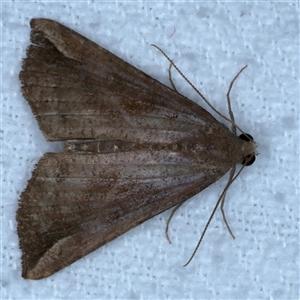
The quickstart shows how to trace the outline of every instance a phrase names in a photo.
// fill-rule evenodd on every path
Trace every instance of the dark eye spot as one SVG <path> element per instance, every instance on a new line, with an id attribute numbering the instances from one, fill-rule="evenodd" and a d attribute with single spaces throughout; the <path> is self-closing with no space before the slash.
<path id="1" fill-rule="evenodd" d="M 252 140 L 253 142 L 253 138 L 250 134 L 246 133 L 247 134 L 242 134 L 238 137 L 245 141 L 249 141 L 248 142 Z"/>
<path id="2" fill-rule="evenodd" d="M 255 161 L 256 157 L 254 156 L 256 155 L 251 154 L 247 155 L 244 159 L 243 158 L 242 165 L 247 166 L 248 166 L 252 165 Z M 245 141 L 250 142 L 248 141 L 253 141 L 253 137 L 250 134 L 246 133 L 244 134 L 242 134 L 238 137 Z"/>

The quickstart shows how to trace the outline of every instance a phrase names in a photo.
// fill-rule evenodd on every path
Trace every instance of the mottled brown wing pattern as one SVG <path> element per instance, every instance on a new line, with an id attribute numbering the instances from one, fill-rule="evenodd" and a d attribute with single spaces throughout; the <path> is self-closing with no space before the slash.
<path id="1" fill-rule="evenodd" d="M 23 94 L 28 101 L 39 123 L 40 127 L 47 139 L 52 141 L 82 138 L 117 139 L 128 139 L 144 142 L 169 142 L 173 143 L 184 138 L 191 137 L 197 132 L 206 130 L 207 124 L 214 122 L 217 127 L 222 126 L 205 110 L 191 101 L 175 92 L 107 51 L 68 28 L 51 20 L 34 19 L 31 23 L 32 28 L 31 39 L 35 45 L 29 46 L 20 76 Z"/>
<path id="2" fill-rule="evenodd" d="M 163 151 L 155 152 L 141 151 L 139 152 L 126 152 L 106 154 L 83 154 L 48 153 L 40 160 L 26 189 L 22 194 L 17 218 L 18 222 L 18 232 L 23 253 L 23 276 L 29 278 L 42 278 L 52 274 L 101 246 L 144 221 L 174 205 L 174 198 L 178 204 L 200 191 L 208 185 L 206 170 L 200 169 L 194 157 L 189 157 L 175 153 L 171 155 Z M 77 250 L 70 251 L 70 247 Z"/>
<path id="3" fill-rule="evenodd" d="M 149 218 L 189 198 L 220 178 L 234 165 L 243 159 L 243 143 L 222 124 L 216 121 L 207 111 L 153 79 L 77 33 L 52 20 L 34 19 L 30 22 L 32 27 L 31 39 L 34 45 L 29 46 L 20 76 L 24 96 L 28 101 L 46 138 L 51 141 L 66 141 L 65 153 L 46 153 L 38 163 L 26 189 L 22 193 L 17 214 L 18 228 L 23 265 L 23 277 L 34 279 L 47 277 Z"/>

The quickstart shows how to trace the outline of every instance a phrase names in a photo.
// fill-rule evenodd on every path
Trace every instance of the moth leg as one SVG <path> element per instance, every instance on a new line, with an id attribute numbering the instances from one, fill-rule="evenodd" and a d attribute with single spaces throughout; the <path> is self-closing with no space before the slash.
<path id="1" fill-rule="evenodd" d="M 234 236 L 230 227 L 227 221 L 224 209 L 225 198 L 226 196 L 226 190 L 222 197 L 221 202 L 221 206 L 220 206 L 223 218 L 223 220 L 229 232 L 233 239 L 235 239 L 235 236 Z M 235 171 L 235 166 L 231 169 L 229 178 L 225 189 L 230 185 L 233 180 L 234 175 Z"/>
<path id="2" fill-rule="evenodd" d="M 169 80 L 172 86 L 172 87 L 174 90 L 175 91 L 178 93 L 178 92 L 172 79 L 171 70 L 172 65 L 173 65 L 171 61 L 168 71 L 169 75 Z"/>
<path id="3" fill-rule="evenodd" d="M 170 240 L 168 232 L 169 228 L 169 225 L 171 220 L 175 213 L 181 206 L 184 202 L 177 204 L 173 209 L 167 221 L 166 227 L 165 231 L 166 237 L 169 243 L 171 244 L 171 240 Z"/>
<path id="4" fill-rule="evenodd" d="M 233 114 L 231 106 L 230 93 L 234 83 L 243 70 L 248 66 L 246 65 L 238 72 L 232 80 L 229 86 L 226 96 L 227 100 L 228 110 L 230 117 L 230 118 L 232 122 L 232 131 L 236 136 L 236 127 L 234 118 L 234 114 Z"/>
<path id="5" fill-rule="evenodd" d="M 235 177 L 234 175 L 235 171 L 235 167 L 233 167 L 230 172 L 230 175 L 227 183 L 215 206 L 207 222 L 199 240 L 192 254 L 187 262 L 183 267 L 187 266 L 191 261 L 195 255 L 202 241 L 207 230 L 216 211 L 220 204 L 221 202 L 221 209 L 223 217 L 223 219 L 232 237 L 235 239 L 235 238 L 227 222 L 223 207 L 224 206 L 225 196 L 227 191 L 229 187 L 232 183 L 237 177 L 240 173 L 243 168 L 244 167 L 242 167 Z"/>

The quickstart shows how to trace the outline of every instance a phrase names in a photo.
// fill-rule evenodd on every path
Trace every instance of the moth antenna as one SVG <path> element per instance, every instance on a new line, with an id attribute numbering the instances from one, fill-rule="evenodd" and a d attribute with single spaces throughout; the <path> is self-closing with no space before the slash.
<path id="1" fill-rule="evenodd" d="M 236 128 L 234 120 L 234 115 L 231 108 L 230 93 L 231 90 L 234 82 L 242 71 L 248 66 L 246 64 L 246 66 L 242 68 L 239 72 L 233 79 L 230 84 L 228 91 L 226 95 L 227 97 L 228 109 L 232 122 L 232 130 L 236 135 Z M 223 218 L 223 220 L 229 232 L 233 239 L 235 239 L 235 237 L 232 232 L 232 231 L 227 221 L 226 216 L 224 210 L 224 205 L 225 201 L 226 193 L 225 193 L 222 198 L 221 203 L 221 210 Z M 182 204 L 182 203 L 178 205 L 172 210 L 172 211 L 167 221 L 166 230 L 165 232 L 167 240 L 171 243 L 168 232 L 170 222 L 175 213 L 179 208 Z M 168 69 L 169 75 L 169 79 L 172 86 L 175 91 L 178 92 L 172 79 L 171 72 L 172 63 L 170 63 L 169 70 Z M 231 170 L 229 180 L 230 182 L 233 177 L 235 172 L 235 168 L 234 166 Z"/>
<path id="2" fill-rule="evenodd" d="M 164 51 L 157 46 L 153 44 L 150 45 L 158 49 L 166 58 L 170 63 L 177 71 L 187 82 L 194 90 L 205 102 L 213 111 L 229 122 L 236 128 L 242 132 L 240 133 L 244 133 L 242 129 L 230 119 L 222 114 L 217 110 L 213 107 L 213 106 L 204 96 L 188 79 L 180 70 L 175 64 L 167 55 Z M 233 83 L 237 78 L 239 75 L 247 66 L 246 66 L 241 69 L 241 70 L 234 78 L 230 85 L 230 88 L 229 93 L 230 91 Z"/>
<path id="3" fill-rule="evenodd" d="M 231 121 L 232 127 L 232 132 L 236 135 L 237 135 L 236 130 L 237 127 L 241 132 L 241 133 L 245 134 L 242 130 L 238 128 L 235 122 L 234 118 L 234 114 L 233 114 L 231 106 L 230 93 L 234 83 L 244 69 L 248 67 L 247 66 L 246 64 L 235 76 L 232 80 L 230 84 L 226 95 L 228 107 L 228 111 L 232 122 Z"/>
<path id="4" fill-rule="evenodd" d="M 171 71 L 172 63 L 170 63 L 169 70 L 168 69 L 169 76 L 169 80 L 172 86 L 172 87 L 174 90 L 175 91 L 178 93 L 179 93 L 176 88 L 174 83 L 172 79 Z"/>
<path id="5" fill-rule="evenodd" d="M 227 221 L 225 213 L 223 209 L 226 195 L 226 193 L 225 193 L 222 198 L 221 203 L 221 210 L 223 218 L 223 220 L 229 232 L 233 239 L 235 239 L 235 238 L 229 225 Z M 166 229 L 165 231 L 166 237 L 170 244 L 171 244 L 171 240 L 170 240 L 168 232 L 169 228 L 169 224 L 176 211 L 178 210 L 183 203 L 182 203 L 178 205 L 172 210 L 172 211 L 167 221 Z M 234 117 L 233 113 L 231 109 L 229 93 L 230 93 L 234 80 L 236 79 L 238 75 L 233 79 L 233 80 L 230 85 L 229 89 L 227 93 L 228 109 L 229 110 L 232 121 L 234 122 Z M 172 79 L 171 72 L 172 63 L 170 63 L 169 70 L 169 79 L 172 86 L 175 91 L 178 92 Z M 235 166 L 231 169 L 229 181 L 233 178 L 235 171 Z M 232 123 L 232 130 L 236 135 L 236 128 Z"/>
<path id="6" fill-rule="evenodd" d="M 175 213 L 181 206 L 184 202 L 177 204 L 173 209 L 167 221 L 166 226 L 165 232 L 166 236 L 167 239 L 170 244 L 171 244 L 171 240 L 170 240 L 168 232 L 169 228 L 169 226 L 170 222 L 173 217 Z"/>
<path id="7" fill-rule="evenodd" d="M 173 89 L 178 92 L 176 88 L 172 78 L 171 71 L 172 65 L 178 72 L 188 83 L 207 104 L 217 113 L 232 124 L 232 131 L 236 136 L 236 129 L 240 130 L 242 134 L 246 134 L 236 125 L 233 112 L 231 106 L 230 93 L 232 89 L 234 83 L 244 69 L 248 67 L 245 65 L 235 76 L 230 83 L 226 96 L 227 100 L 228 109 L 230 120 L 226 117 L 217 111 L 195 86 L 189 81 L 186 77 L 178 68 L 170 58 L 166 55 L 164 51 L 157 46 L 153 44 L 151 46 L 156 48 L 167 58 L 170 63 L 168 71 L 169 75 L 169 80 L 171 84 Z M 222 214 L 223 220 L 229 232 L 233 239 L 236 239 L 227 221 L 224 209 L 224 205 L 225 201 L 226 193 L 228 189 L 233 182 L 240 174 L 244 167 L 243 165 L 235 177 L 234 176 L 236 168 L 235 166 L 231 169 L 229 178 L 227 183 L 213 210 L 201 236 L 189 260 L 183 267 L 187 266 L 191 261 L 195 255 L 201 243 L 213 217 L 220 203 L 221 212 Z M 170 222 L 174 215 L 176 211 L 180 208 L 183 203 L 180 203 L 174 207 L 168 219 L 165 232 L 167 240 L 171 243 L 171 241 L 168 233 L 169 227 Z"/>
<path id="8" fill-rule="evenodd" d="M 238 173 L 233 177 L 235 170 L 233 167 L 234 171 L 231 171 L 230 176 L 226 185 L 215 206 L 208 220 L 200 238 L 192 254 L 187 262 L 183 267 L 187 266 L 191 261 L 195 255 L 202 241 L 207 230 L 216 211 L 219 205 L 219 204 L 223 202 L 223 204 L 221 204 L 221 211 L 222 209 L 222 205 L 224 205 L 224 201 L 225 197 L 227 191 L 230 186 L 240 174 L 244 167 L 245 166 L 242 166 Z M 229 232 L 233 238 L 235 238 L 229 226 L 225 216 L 224 210 L 222 211 L 223 219 Z"/>

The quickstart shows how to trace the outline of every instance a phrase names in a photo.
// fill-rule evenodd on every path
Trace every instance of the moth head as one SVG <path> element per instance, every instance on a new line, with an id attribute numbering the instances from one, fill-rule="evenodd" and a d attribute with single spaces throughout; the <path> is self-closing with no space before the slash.
<path id="1" fill-rule="evenodd" d="M 251 144 L 249 154 L 243 158 L 242 163 L 242 165 L 247 166 L 249 166 L 253 164 L 256 158 L 257 153 L 256 150 L 256 144 L 253 139 L 253 138 L 250 134 L 244 133 L 246 134 L 242 134 L 238 137 L 245 141 L 250 143 Z"/>

